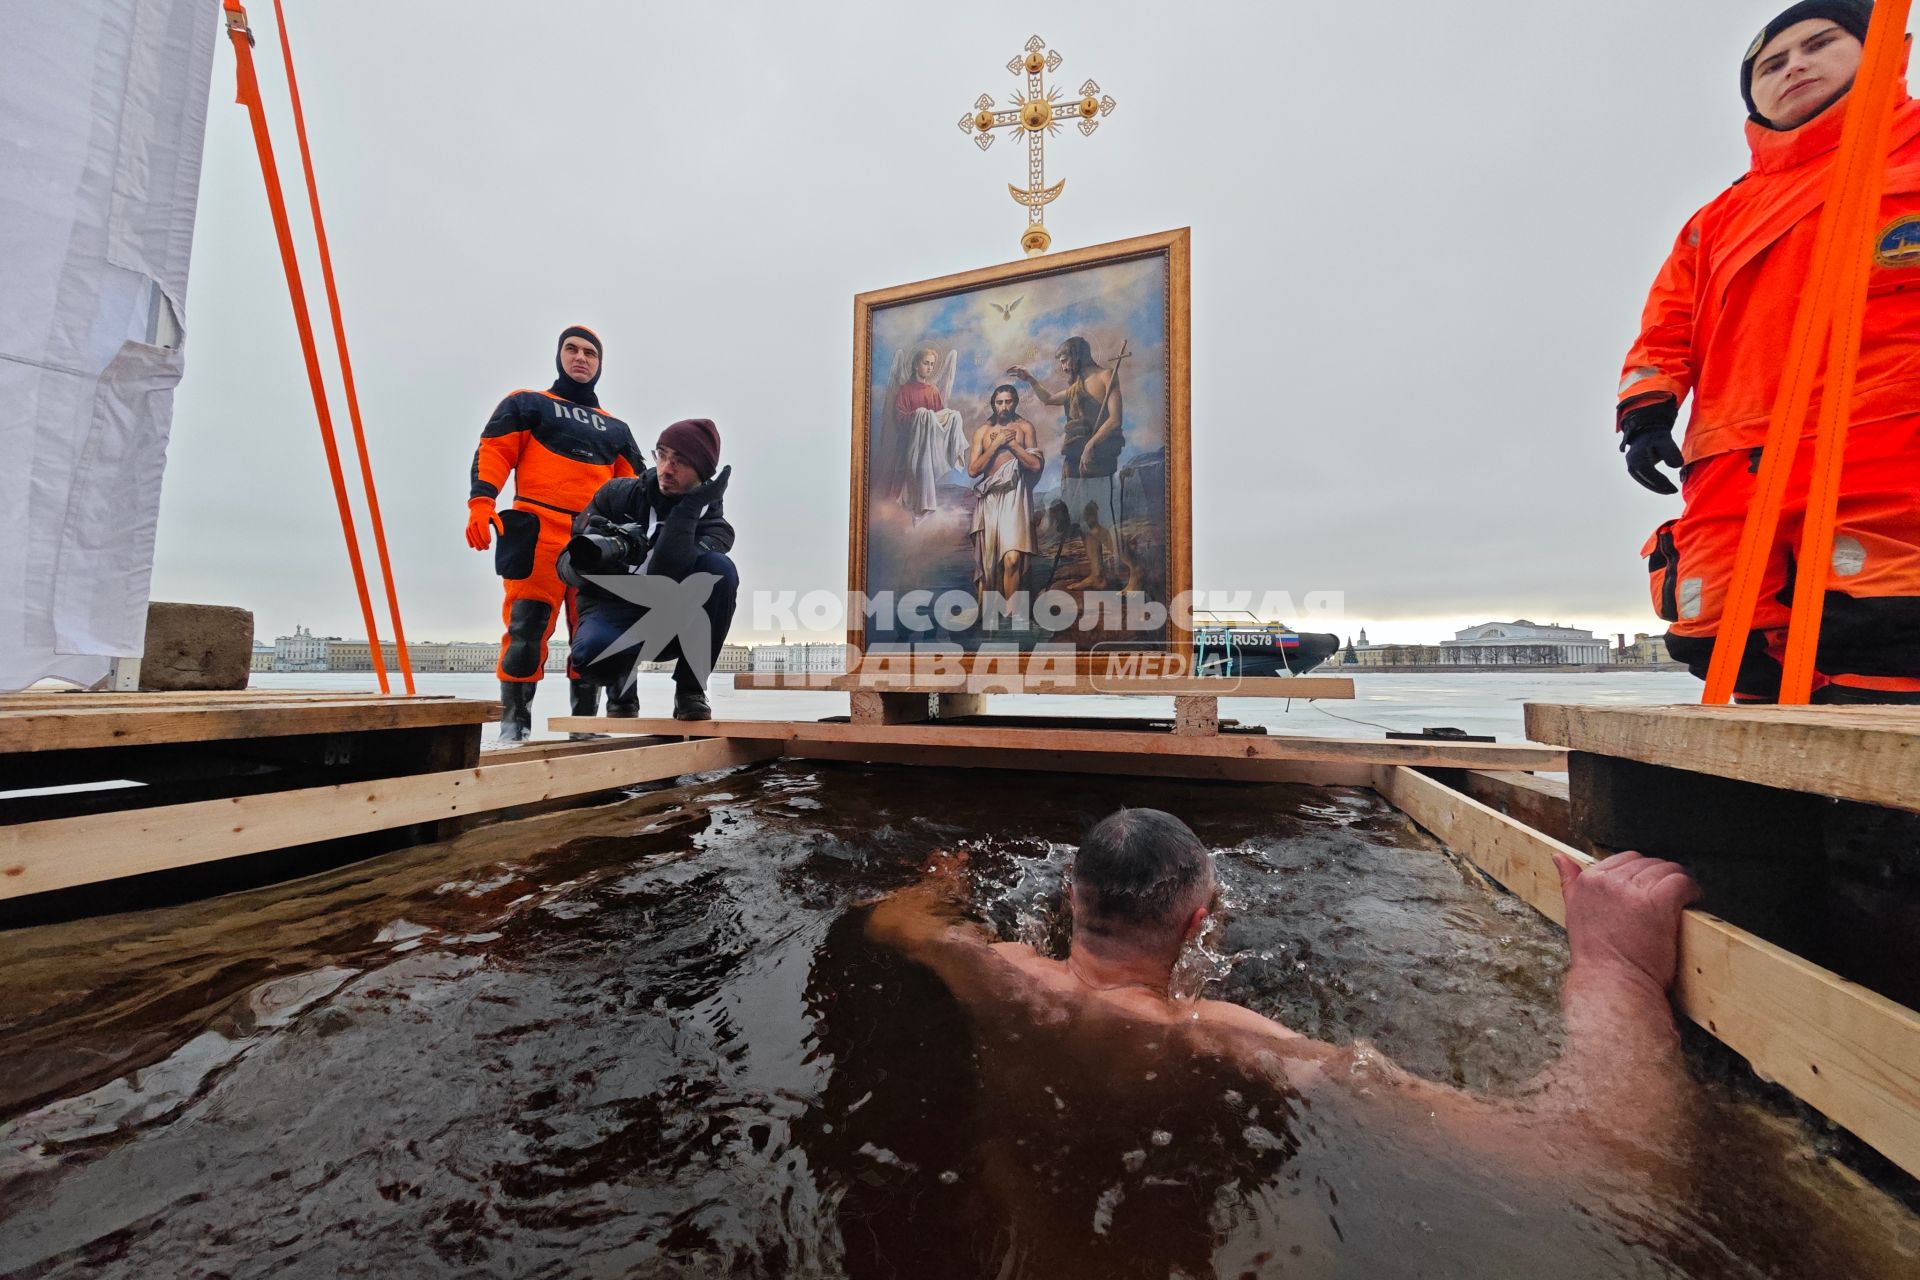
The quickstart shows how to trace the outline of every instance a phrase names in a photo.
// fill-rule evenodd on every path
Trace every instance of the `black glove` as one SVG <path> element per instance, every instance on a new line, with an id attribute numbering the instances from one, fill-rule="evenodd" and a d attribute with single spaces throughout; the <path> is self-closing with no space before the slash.
<path id="1" fill-rule="evenodd" d="M 1625 453 L 1628 473 L 1638 483 L 1652 492 L 1670 495 L 1679 492 L 1678 487 L 1658 468 L 1661 462 L 1678 470 L 1683 464 L 1683 454 L 1671 435 L 1678 412 L 1678 401 L 1669 395 L 1658 399 L 1629 410 L 1620 418 L 1621 451 Z"/>
<path id="2" fill-rule="evenodd" d="M 732 471 L 729 465 L 705 483 L 680 496 L 660 524 L 653 541 L 653 552 L 646 569 L 650 573 L 681 579 L 700 555 L 696 540 L 698 522 L 712 505 L 718 505 L 725 492 Z"/>
<path id="3" fill-rule="evenodd" d="M 688 508 L 703 514 L 709 506 L 719 502 L 724 496 L 730 479 L 731 467 L 729 465 L 722 468 L 717 474 L 701 485 L 690 491 L 683 497 L 682 504 Z"/>

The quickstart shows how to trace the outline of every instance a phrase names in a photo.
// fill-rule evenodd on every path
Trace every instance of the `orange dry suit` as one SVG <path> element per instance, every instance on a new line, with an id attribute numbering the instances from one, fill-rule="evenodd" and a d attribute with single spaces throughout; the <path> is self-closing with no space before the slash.
<path id="1" fill-rule="evenodd" d="M 495 550 L 496 569 L 505 582 L 505 628 L 496 674 L 503 682 L 536 682 L 542 677 L 548 642 L 564 603 L 571 613 L 572 595 L 556 572 L 556 561 L 571 535 L 571 523 L 607 479 L 638 474 L 641 458 L 628 425 L 599 407 L 590 388 L 571 383 L 564 376 L 553 391 L 516 390 L 502 401 L 485 427 L 472 464 L 470 507 L 490 512 L 510 472 L 514 477 L 513 506 L 499 515 L 501 531 Z"/>
<path id="2" fill-rule="evenodd" d="M 1619 387 L 1619 416 L 1662 399 L 1693 400 L 1682 448 L 1683 513 L 1659 526 L 1645 546 L 1655 610 L 1669 623 L 1669 653 L 1703 676 L 1710 658 L 1814 246 L 1848 99 L 1844 99 L 1793 131 L 1775 131 L 1751 120 L 1746 127 L 1753 161 L 1747 174 L 1687 221 L 1654 284 Z M 1896 94 L 1885 193 L 1875 227 L 1872 265 L 1839 499 L 1836 535 L 1817 664 L 1823 682 L 1890 691 L 1920 688 L 1920 356 L 1920 108 L 1901 87 Z M 1737 690 L 1743 698 L 1770 700 L 1777 695 L 1812 448 L 1804 437 L 1766 571 Z M 1818 380 L 1802 437 L 1816 433 L 1822 385 Z"/>

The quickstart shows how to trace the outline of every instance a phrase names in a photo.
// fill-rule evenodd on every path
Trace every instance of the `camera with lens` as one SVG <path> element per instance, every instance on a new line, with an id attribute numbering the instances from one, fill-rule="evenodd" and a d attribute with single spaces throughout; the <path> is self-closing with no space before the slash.
<path id="1" fill-rule="evenodd" d="M 598 515 L 590 518 L 585 530 L 572 538 L 564 549 L 574 570 L 581 574 L 603 574 L 624 572 L 643 563 L 651 546 L 644 526 L 636 523 L 616 524 Z"/>

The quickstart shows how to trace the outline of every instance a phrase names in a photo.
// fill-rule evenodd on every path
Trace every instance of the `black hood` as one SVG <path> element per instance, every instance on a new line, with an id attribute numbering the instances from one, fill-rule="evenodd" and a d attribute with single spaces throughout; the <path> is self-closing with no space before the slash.
<path id="1" fill-rule="evenodd" d="M 604 368 L 604 348 L 597 334 L 583 326 L 574 325 L 566 328 L 556 341 L 555 365 L 558 376 L 550 391 L 555 396 L 586 407 L 599 408 L 599 403 L 595 389 L 599 377 Z M 569 375 L 561 363 L 561 350 L 568 337 L 580 337 L 591 343 L 601 358 L 593 378 L 585 383 L 578 382 Z"/>

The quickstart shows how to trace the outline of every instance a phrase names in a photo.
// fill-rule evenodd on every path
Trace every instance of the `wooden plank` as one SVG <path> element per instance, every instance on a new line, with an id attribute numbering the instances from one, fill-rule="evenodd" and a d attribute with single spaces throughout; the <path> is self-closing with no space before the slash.
<path id="1" fill-rule="evenodd" d="M 988 724 L 869 725 L 807 721 L 705 721 L 695 724 L 664 719 L 610 719 L 602 717 L 553 717 L 548 724 L 554 730 L 736 738 L 778 742 L 817 741 L 960 747 L 993 750 L 1050 750 L 1162 756 L 1339 761 L 1370 764 L 1403 764 L 1411 766 L 1558 771 L 1566 769 L 1564 751 L 1534 744 L 1495 744 L 1326 738 L 1300 736 L 1240 734 L 1211 737 L 1176 737 L 1170 733 L 1079 729 L 1005 728 Z"/>
<path id="2" fill-rule="evenodd" d="M 160 706 L 182 702 L 243 702 L 249 698 L 276 702 L 281 699 L 335 699 L 365 702 L 369 700 L 394 699 L 412 702 L 422 699 L 451 699 L 451 693 L 383 693 L 375 689 L 267 689 L 246 689 L 120 689 L 22 689 L 16 693 L 0 693 L 0 706 L 11 706 L 17 702 L 133 702 Z"/>
<path id="3" fill-rule="evenodd" d="M 483 751 L 482 759 L 489 765 L 543 760 L 598 753 L 614 750 L 628 750 L 638 746 L 681 741 L 681 738 L 608 737 L 583 741 L 538 741 L 512 746 L 495 747 Z"/>
<path id="4" fill-rule="evenodd" d="M 796 690 L 822 692 L 878 691 L 908 693 L 985 693 L 1108 696 L 1172 696 L 1188 695 L 1309 700 L 1353 700 L 1355 693 L 1352 677 L 1246 677 L 1110 678 L 1088 673 L 1038 675 L 1028 678 L 1012 673 L 949 674 L 942 672 L 921 672 L 910 675 L 806 673 L 735 673 L 734 690 Z"/>
<path id="5" fill-rule="evenodd" d="M 22 709 L 55 708 L 79 710 L 107 708 L 174 708 L 185 705 L 267 704 L 293 702 L 335 702 L 348 703 L 438 701 L 454 701 L 454 695 L 438 694 L 405 695 L 355 691 L 279 690 L 249 689 L 188 692 L 108 692 L 104 691 L 26 692 L 0 694 L 0 711 Z"/>
<path id="6" fill-rule="evenodd" d="M 432 822 L 753 762 L 779 754 L 768 745 L 708 739 L 339 785 L 124 812 L 100 814 L 0 827 L 0 898 L 10 898 L 425 822 Z"/>
<path id="7" fill-rule="evenodd" d="M 1915 1175 L 1920 1175 L 1920 1015 L 1702 911 L 1688 910 L 1681 919 L 1679 973 L 1673 998 L 1681 1011 L 1747 1059 L 1759 1076 L 1778 1083 Z M 1549 918 L 1564 921 L 1563 902 L 1551 855 L 1555 850 L 1587 863 L 1587 856 L 1413 770 L 1387 767 L 1376 770 L 1376 789 L 1410 818 Z"/>
<path id="8" fill-rule="evenodd" d="M 972 747 L 938 747 L 867 743 L 796 741 L 784 744 L 785 757 L 893 765 L 1140 776 L 1193 780 L 1364 787 L 1372 787 L 1374 766 L 1368 764 L 1288 760 L 1254 760 L 1214 757 L 1170 757 L 1088 752 L 1009 750 L 991 752 Z"/>
<path id="9" fill-rule="evenodd" d="M 281 702 L 171 706 L 146 711 L 121 707 L 0 709 L 0 754 L 29 751 L 82 749 L 157 743 L 197 743 L 252 738 L 361 732 L 488 723 L 499 716 L 498 704 L 479 700 L 397 698 L 372 701 Z"/>
<path id="10" fill-rule="evenodd" d="M 1573 844 L 1569 786 L 1567 780 L 1541 777 L 1527 773 L 1504 771 L 1461 771 L 1457 779 L 1457 788 L 1492 808 L 1558 840 Z M 1447 777 L 1444 781 L 1455 785 L 1455 777 Z"/>
<path id="11" fill-rule="evenodd" d="M 1776 787 L 1920 812 L 1920 709 L 1893 706 L 1827 707 L 1664 706 L 1642 707 L 1529 704 L 1525 709 L 1528 737 L 1576 750 Z"/>

